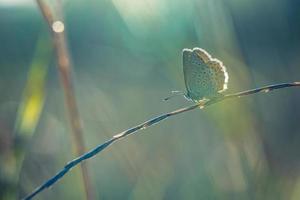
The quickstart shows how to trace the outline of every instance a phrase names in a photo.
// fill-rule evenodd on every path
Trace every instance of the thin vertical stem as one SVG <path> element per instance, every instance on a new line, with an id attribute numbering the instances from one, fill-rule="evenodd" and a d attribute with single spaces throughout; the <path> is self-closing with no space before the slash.
<path id="1" fill-rule="evenodd" d="M 58 70 L 60 77 L 61 84 L 63 88 L 65 99 L 65 103 L 70 123 L 72 136 L 76 153 L 76 155 L 81 155 L 85 152 L 85 148 L 83 136 L 83 130 L 79 113 L 76 100 L 74 89 L 74 85 L 72 81 L 72 67 L 64 33 L 64 25 L 62 21 L 55 21 L 52 13 L 50 8 L 41 0 L 36 0 L 42 13 L 49 26 L 53 41 L 54 48 L 56 52 Z M 85 163 L 81 163 L 81 172 L 83 180 L 84 187 L 86 199 L 90 200 L 95 198 L 92 189 L 87 167 Z M 61 26 L 58 30 L 53 26 L 57 23 Z"/>

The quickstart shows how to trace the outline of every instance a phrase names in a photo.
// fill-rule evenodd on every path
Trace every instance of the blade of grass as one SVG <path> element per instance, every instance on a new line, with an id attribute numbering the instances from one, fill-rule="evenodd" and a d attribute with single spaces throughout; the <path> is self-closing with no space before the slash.
<path id="1" fill-rule="evenodd" d="M 84 153 L 85 149 L 83 135 L 83 129 L 81 123 L 81 121 L 74 91 L 74 86 L 71 75 L 72 67 L 68 50 L 66 42 L 66 38 L 64 32 L 64 26 L 62 16 L 58 16 L 59 20 L 55 20 L 50 8 L 50 7 L 41 0 L 36 0 L 39 7 L 49 27 L 52 36 L 54 48 L 56 52 L 57 61 L 59 74 L 65 97 L 65 103 L 68 114 L 68 118 L 70 122 L 72 136 L 75 149 L 76 155 L 80 155 Z M 88 170 L 86 164 L 81 164 L 81 171 L 86 199 L 90 200 L 94 199 L 94 194 L 91 185 L 91 181 L 89 177 Z M 60 11 L 58 15 L 60 14 L 62 9 L 61 2 L 57 0 L 57 5 Z M 60 27 L 56 27 L 57 24 Z"/>
<path id="2" fill-rule="evenodd" d="M 193 110 L 196 108 L 200 107 L 201 109 L 214 104 L 228 99 L 237 98 L 261 92 L 268 92 L 274 90 L 291 87 L 300 87 L 300 82 L 294 82 L 290 83 L 285 83 L 270 85 L 254 89 L 244 91 L 227 95 L 206 101 L 202 101 L 191 106 L 183 108 L 167 113 L 160 115 L 142 123 L 138 125 L 128 129 L 120 133 L 115 135 L 110 139 L 103 143 L 97 146 L 86 153 L 82 155 L 67 163 L 62 170 L 61 169 L 58 173 L 38 187 L 31 193 L 23 199 L 29 200 L 45 189 L 53 185 L 74 167 L 83 161 L 93 157 L 105 149 L 109 146 L 114 142 L 134 133 L 137 133 L 137 131 L 145 129 L 166 119 L 172 116 L 178 115 L 178 114 Z"/>

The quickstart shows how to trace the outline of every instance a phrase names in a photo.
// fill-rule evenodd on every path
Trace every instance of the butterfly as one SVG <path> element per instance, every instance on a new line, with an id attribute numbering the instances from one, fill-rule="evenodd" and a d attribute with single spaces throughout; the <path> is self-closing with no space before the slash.
<path id="1" fill-rule="evenodd" d="M 182 93 L 186 99 L 196 102 L 222 96 L 222 92 L 224 92 L 227 88 L 228 79 L 229 77 L 225 67 L 221 61 L 217 59 L 212 57 L 208 52 L 203 49 L 197 47 L 192 49 L 183 49 L 182 53 L 183 63 L 183 71 L 185 84 L 187 93 L 185 93 L 178 91 L 172 91 L 177 94 L 164 99 L 167 100 L 173 96 L 182 95 Z"/>

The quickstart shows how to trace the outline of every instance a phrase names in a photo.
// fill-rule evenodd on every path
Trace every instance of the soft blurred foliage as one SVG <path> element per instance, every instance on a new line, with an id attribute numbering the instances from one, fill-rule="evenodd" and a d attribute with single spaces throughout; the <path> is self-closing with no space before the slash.
<path id="1" fill-rule="evenodd" d="M 185 90 L 181 62 L 181 50 L 185 48 L 202 47 L 225 63 L 229 73 L 229 92 L 239 91 L 268 84 L 300 80 L 300 3 L 295 0 L 93 0 L 82 1 L 63 1 L 63 11 L 68 42 L 74 68 L 74 79 L 78 104 L 84 125 L 86 147 L 91 148 L 121 131 L 159 114 L 190 104 L 184 98 L 175 98 L 166 103 L 161 100 L 173 90 Z M 183 114 L 142 131 L 140 135 L 129 137 L 113 146 L 88 162 L 94 190 L 98 199 L 300 199 L 300 124 L 300 94 L 299 89 L 293 88 L 226 101 L 204 109 Z M 64 104 L 64 96 L 60 84 L 47 25 L 34 1 L 26 0 L 0 0 L 0 195 L 0 199 L 12 199 L 24 195 L 53 175 L 69 160 L 74 158 Z M 37 199 L 80 199 L 84 198 L 81 180 L 77 168 L 48 190 L 41 193 Z M 55 8 L 55 1 L 48 0 L 49 4 Z"/>

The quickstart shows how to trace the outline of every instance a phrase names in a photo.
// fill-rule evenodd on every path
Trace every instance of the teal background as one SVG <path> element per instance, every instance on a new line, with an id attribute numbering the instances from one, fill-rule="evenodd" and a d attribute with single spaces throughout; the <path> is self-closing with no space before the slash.
<path id="1" fill-rule="evenodd" d="M 167 102 L 161 101 L 173 90 L 185 90 L 180 53 L 183 48 L 201 47 L 223 62 L 229 73 L 228 93 L 236 92 L 269 84 L 300 81 L 300 25 L 300 3 L 295 0 L 187 0 L 103 0 L 73 1 L 63 1 L 63 11 L 68 45 L 72 59 L 74 80 L 78 104 L 83 123 L 86 147 L 90 149 L 116 134 L 157 115 L 191 104 L 183 98 L 175 98 Z M 300 199 L 299 161 L 300 125 L 299 89 L 292 88 L 225 101 L 202 110 L 196 110 L 174 117 L 115 144 L 96 157 L 87 161 L 97 199 L 279 199 Z M 74 158 L 68 122 L 65 115 L 64 96 L 60 84 L 48 28 L 35 2 L 23 0 L 9 3 L 0 0 L 0 195 L 1 199 L 13 199 L 24 196 L 63 167 L 66 162 Z M 38 195 L 37 199 L 83 199 L 84 195 L 78 169 L 74 169 L 53 187 Z M 26 119 L 20 110 L 33 93 L 43 100 L 37 100 L 32 109 L 41 109 L 41 113 L 21 127 L 21 121 Z M 55 10 L 57 5 L 54 1 L 45 1 Z M 31 74 L 34 65 L 40 70 Z"/>

